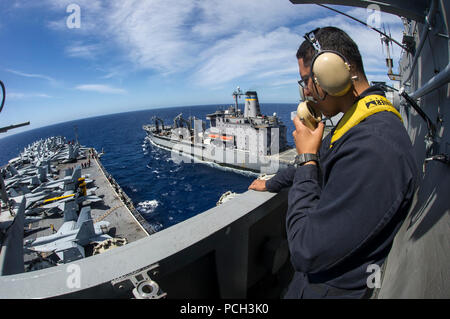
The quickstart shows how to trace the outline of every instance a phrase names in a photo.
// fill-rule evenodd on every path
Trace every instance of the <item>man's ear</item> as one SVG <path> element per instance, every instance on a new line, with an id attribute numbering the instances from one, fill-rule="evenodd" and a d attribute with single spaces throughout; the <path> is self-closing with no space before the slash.
<path id="1" fill-rule="evenodd" d="M 351 79 L 353 82 L 358 80 L 361 79 L 360 72 L 355 68 L 354 64 L 349 64 L 350 69 L 350 73 Z"/>

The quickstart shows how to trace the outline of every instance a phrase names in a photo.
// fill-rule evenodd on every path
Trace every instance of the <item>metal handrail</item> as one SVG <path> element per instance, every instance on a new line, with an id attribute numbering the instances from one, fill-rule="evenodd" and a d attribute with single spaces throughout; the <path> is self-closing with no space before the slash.
<path id="1" fill-rule="evenodd" d="M 431 23 L 430 22 L 434 15 L 435 15 L 437 7 L 437 2 L 434 0 L 432 0 L 430 10 L 425 20 L 426 21 L 424 26 L 423 26 L 421 34 L 422 34 L 421 40 L 419 44 L 418 48 L 415 53 L 413 62 L 410 71 L 409 75 L 403 83 L 407 83 L 413 75 L 415 67 L 418 61 L 418 59 L 420 55 L 428 35 L 430 28 Z"/>
<path id="2" fill-rule="evenodd" d="M 433 77 L 422 86 L 414 92 L 410 94 L 409 94 L 411 98 L 416 99 L 450 82 L 450 62 L 445 68 L 444 70 L 443 70 Z"/>

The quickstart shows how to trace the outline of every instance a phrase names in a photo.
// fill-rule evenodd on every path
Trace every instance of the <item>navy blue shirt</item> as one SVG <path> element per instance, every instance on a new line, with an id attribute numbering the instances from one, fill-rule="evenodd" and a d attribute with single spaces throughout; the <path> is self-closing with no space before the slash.
<path id="1" fill-rule="evenodd" d="M 296 271 L 285 298 L 322 298 L 343 297 L 360 298 L 365 294 L 367 286 L 366 281 L 371 272 L 367 272 L 368 265 L 373 264 L 382 265 L 391 247 L 394 237 L 407 214 L 415 191 L 418 171 L 415 161 L 411 142 L 405 128 L 399 118 L 391 112 L 384 111 L 370 116 L 347 132 L 330 147 L 330 142 L 333 131 L 323 139 L 319 154 L 320 160 L 319 166 L 307 165 L 296 168 L 292 166 L 282 171 L 266 182 L 266 188 L 272 192 L 278 192 L 281 188 L 290 186 L 286 219 L 286 227 L 292 265 Z M 373 86 L 363 93 L 361 97 L 371 94 L 385 95 Z"/>

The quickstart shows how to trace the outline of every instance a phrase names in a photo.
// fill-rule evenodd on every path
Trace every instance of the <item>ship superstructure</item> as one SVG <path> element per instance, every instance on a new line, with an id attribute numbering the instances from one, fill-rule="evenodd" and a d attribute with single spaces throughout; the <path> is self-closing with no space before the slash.
<path id="1" fill-rule="evenodd" d="M 254 129 L 256 138 L 267 142 L 260 145 L 261 149 L 260 152 L 265 155 L 273 155 L 285 150 L 287 148 L 286 135 L 286 126 L 278 119 L 276 112 L 271 116 L 266 116 L 261 114 L 260 107 L 256 91 L 246 91 L 245 96 L 244 114 L 241 111 L 236 102 L 235 106 L 231 106 L 226 110 L 218 110 L 214 113 L 208 114 L 206 118 L 210 123 L 210 132 L 204 139 L 204 143 L 210 143 L 216 146 L 222 146 L 248 151 L 250 150 L 250 144 L 249 139 L 250 133 L 245 131 Z M 272 143 L 272 136 L 278 136 L 278 143 Z M 271 147 L 276 144 L 275 150 Z M 234 96 L 240 93 L 234 92 Z"/>

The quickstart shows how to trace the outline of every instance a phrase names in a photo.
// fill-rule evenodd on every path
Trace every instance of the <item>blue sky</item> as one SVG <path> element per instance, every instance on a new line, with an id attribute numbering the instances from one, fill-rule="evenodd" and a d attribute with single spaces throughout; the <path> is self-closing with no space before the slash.
<path id="1" fill-rule="evenodd" d="M 231 92 L 238 86 L 245 90 L 257 90 L 261 103 L 296 103 L 299 98 L 297 82 L 299 78 L 295 54 L 304 33 L 316 27 L 331 25 L 339 27 L 348 32 L 358 45 L 362 54 L 369 80 L 388 81 L 379 34 L 347 18 L 315 5 L 293 5 L 287 0 L 276 1 L 270 0 L 134 0 L 110 1 L 88 0 L 45 0 L 37 1 L 2 0 L 0 4 L 0 78 L 7 86 L 6 106 L 0 116 L 0 127 L 31 120 L 31 125 L 2 135 L 11 134 L 60 122 L 106 114 L 163 107 L 212 104 L 232 104 Z M 379 21 L 389 27 L 394 38 L 401 40 L 402 23 L 399 17 L 382 13 L 379 20 L 369 20 L 372 12 L 363 8 L 335 7 L 372 24 Z M 67 21 L 73 11 L 67 12 L 69 4 L 76 4 L 80 9 L 80 28 L 68 28 Z M 400 49 L 393 47 L 395 70 L 400 56 Z"/>

